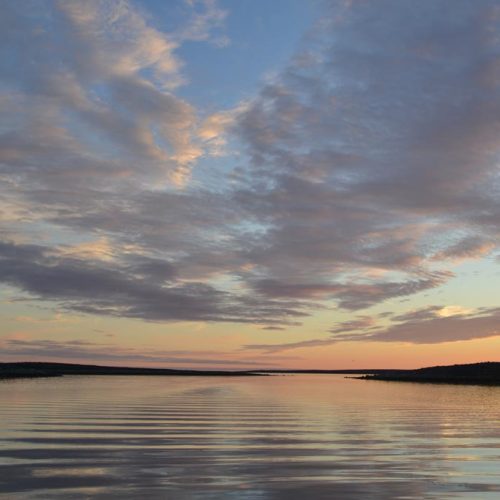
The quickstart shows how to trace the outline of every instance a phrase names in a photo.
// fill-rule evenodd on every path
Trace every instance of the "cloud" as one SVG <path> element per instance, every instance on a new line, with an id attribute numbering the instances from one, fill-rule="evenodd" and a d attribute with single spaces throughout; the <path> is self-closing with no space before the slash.
<path id="1" fill-rule="evenodd" d="M 24 245 L 0 242 L 0 281 L 22 290 L 36 299 L 56 301 L 68 310 L 84 313 L 134 318 L 152 321 L 225 321 L 274 325 L 297 324 L 297 320 L 309 314 L 310 304 L 294 300 L 262 300 L 251 296 L 231 294 L 202 282 L 175 282 L 175 267 L 169 262 L 138 255 L 127 255 L 118 263 L 84 260 L 60 254 L 55 250 L 36 245 Z"/>
<path id="2" fill-rule="evenodd" d="M 363 315 L 365 316 L 360 316 L 355 319 L 347 321 L 342 322 L 330 330 L 333 333 L 343 333 L 353 331 L 358 331 L 363 330 L 372 329 L 376 326 L 376 321 L 374 317 Z"/>
<path id="3" fill-rule="evenodd" d="M 228 134 L 234 126 L 239 116 L 245 109 L 245 102 L 228 111 L 224 111 L 213 113 L 205 118 L 198 129 L 198 135 L 208 147 L 208 152 L 214 156 L 222 156 L 230 153 L 226 150 L 227 138 Z"/>
<path id="4" fill-rule="evenodd" d="M 453 275 L 448 272 L 437 272 L 426 277 L 405 282 L 381 282 L 352 284 L 348 283 L 317 284 L 297 284 L 281 282 L 274 280 L 261 280 L 255 284 L 255 288 L 260 292 L 272 297 L 321 298 L 335 298 L 340 307 L 351 310 L 363 309 L 392 298 L 403 297 L 440 286 Z"/>
<path id="5" fill-rule="evenodd" d="M 172 351 L 156 349 L 144 349 L 128 348 L 116 345 L 78 340 L 20 339 L 8 338 L 0 341 L 3 358 L 23 360 L 27 359 L 48 360 L 74 360 L 82 362 L 103 363 L 148 363 L 173 365 L 177 364 L 210 368 L 212 366 L 222 366 L 232 369 L 253 368 L 265 366 L 271 361 L 245 358 L 233 359 L 223 357 L 225 353 L 214 351 L 202 351 L 195 353 L 191 351 Z M 279 363 L 280 359 L 278 356 L 274 361 Z"/>
<path id="6" fill-rule="evenodd" d="M 391 324 L 386 327 L 380 326 L 375 317 L 361 316 L 353 320 L 338 324 L 329 331 L 333 334 L 328 338 L 307 340 L 298 342 L 273 344 L 251 344 L 244 346 L 245 350 L 256 351 L 271 354 L 297 349 L 332 345 L 341 342 L 401 342 L 413 344 L 435 344 L 462 341 L 500 336 L 500 308 L 484 308 L 476 311 L 458 306 L 429 306 L 391 317 Z"/>
<path id="7" fill-rule="evenodd" d="M 342 341 L 338 339 L 344 334 L 350 337 L 350 332 L 354 332 L 358 335 L 366 333 L 377 328 L 377 323 L 376 318 L 366 315 L 362 315 L 352 320 L 341 322 L 329 330 L 333 334 L 330 338 L 316 339 L 294 342 L 287 342 L 275 344 L 250 344 L 243 346 L 243 350 L 259 351 L 265 354 L 272 354 L 296 349 L 326 346 Z"/>
<path id="8" fill-rule="evenodd" d="M 244 345 L 243 350 L 257 351 L 261 352 L 265 354 L 273 354 L 301 348 L 306 348 L 326 346 L 336 343 L 336 340 L 330 339 L 313 339 L 309 340 L 295 342 L 291 342 L 275 344 L 252 344 Z"/>
<path id="9" fill-rule="evenodd" d="M 247 251 L 257 271 L 246 278 L 267 293 L 336 298 L 342 308 L 368 307 L 382 299 L 414 293 L 444 283 L 447 264 L 466 258 L 479 260 L 498 246 L 499 212 L 498 193 L 499 116 L 498 43 L 497 37 L 498 5 L 488 1 L 482 3 L 434 1 L 331 2 L 300 52 L 284 70 L 267 83 L 238 121 L 238 131 L 252 162 L 247 174 L 254 184 L 244 186 L 235 196 L 262 226 L 262 234 Z M 365 283 L 366 278 L 372 272 L 403 273 L 408 277 L 399 284 L 387 278 Z M 429 281 L 419 279 L 420 272 L 445 273 Z M 340 284 L 348 277 L 349 285 Z"/>
<path id="10" fill-rule="evenodd" d="M 208 41 L 217 46 L 222 48 L 230 43 L 229 37 L 220 33 L 214 34 L 217 29 L 222 27 L 227 16 L 228 12 L 220 7 L 215 0 L 187 0 L 186 4 L 190 6 L 193 11 L 187 25 L 178 30 L 174 36 L 183 41 L 187 40 L 196 41 Z"/>
<path id="11" fill-rule="evenodd" d="M 113 254 L 113 249 L 107 237 L 102 237 L 97 240 L 70 245 L 65 245 L 60 249 L 61 253 L 71 256 L 87 259 L 112 260 Z"/>
<path id="12" fill-rule="evenodd" d="M 221 43 L 221 28 L 228 13 L 212 1 L 186 3 L 187 18 L 170 33 L 135 4 L 117 0 L 108 2 L 34 2 L 28 10 L 21 2 L 6 2 L 1 21 L 0 40 L 6 56 L 0 63 L 2 75 L 0 145 L 1 243 L 0 280 L 35 299 L 52 301 L 69 310 L 155 321 L 230 321 L 252 323 L 275 329 L 299 324 L 317 309 L 359 311 L 392 300 L 402 300 L 449 283 L 455 278 L 453 266 L 465 259 L 478 260 L 498 250 L 500 212 L 498 167 L 500 115 L 496 2 L 442 1 L 325 2 L 320 18 L 288 64 L 265 82 L 258 93 L 229 109 L 198 109 L 179 93 L 184 80 L 183 43 Z M 419 318 L 410 316 L 377 334 L 368 313 L 331 328 L 332 339 L 305 341 L 318 346 L 361 332 L 359 338 L 426 337 L 413 323 Z M 433 328 L 469 322 L 485 334 L 487 319 L 435 310 L 412 312 Z M 210 159 L 198 175 L 195 167 Z"/>
<path id="13" fill-rule="evenodd" d="M 429 310 L 422 310 L 420 315 L 416 312 L 413 316 L 406 319 L 399 318 L 400 322 L 385 329 L 381 329 L 362 337 L 354 337 L 350 340 L 363 340 L 383 342 L 405 342 L 415 344 L 430 344 L 460 341 L 491 337 L 500 335 L 500 308 L 491 308 L 478 312 L 468 313 L 464 311 L 455 311 L 455 314 L 451 314 L 449 308 L 439 308 L 431 315 Z M 344 341 L 349 339 L 344 337 Z"/>
<path id="14" fill-rule="evenodd" d="M 402 322 L 428 320 L 438 317 L 447 317 L 464 315 L 468 315 L 474 312 L 474 310 L 470 308 L 466 308 L 458 305 L 454 305 L 444 306 L 434 305 L 414 310 L 398 315 L 393 315 L 391 319 L 395 322 Z"/>
<path id="15" fill-rule="evenodd" d="M 328 338 L 304 340 L 297 342 L 285 342 L 278 344 L 248 344 L 244 346 L 242 350 L 259 351 L 265 354 L 271 354 L 305 348 L 312 347 L 322 347 L 331 345 L 342 341 L 343 336 L 352 337 L 356 339 L 367 336 L 366 333 L 377 329 L 377 322 L 375 317 L 363 315 L 351 320 L 341 322 L 329 330 L 332 336 Z"/>
<path id="16" fill-rule="evenodd" d="M 457 261 L 461 261 L 469 259 L 476 259 L 489 254 L 496 246 L 494 241 L 482 238 L 470 236 L 460 240 L 457 242 L 435 254 L 432 258 L 436 260 L 444 260 L 449 259 Z"/>
<path id="17" fill-rule="evenodd" d="M 9 85 L 4 93 L 5 112 L 12 116 L 20 111 L 18 118 L 9 121 L 12 126 L 0 136 L 0 145 L 4 144 L 2 156 L 17 163 L 17 173 L 25 172 L 31 181 L 34 173 L 40 181 L 51 182 L 65 179 L 74 183 L 74 176 L 84 176 L 98 183 L 106 182 L 110 176 L 115 179 L 134 179 L 150 185 L 169 182 L 179 186 L 186 182 L 193 164 L 203 152 L 195 133 L 197 122 L 196 110 L 171 92 L 182 82 L 181 63 L 175 53 L 181 42 L 151 26 L 140 12 L 127 2 L 116 0 L 111 2 L 93 1 L 71 2 L 39 2 L 32 11 L 12 2 L 6 6 L 4 41 L 15 61 L 7 60 L 2 70 Z"/>

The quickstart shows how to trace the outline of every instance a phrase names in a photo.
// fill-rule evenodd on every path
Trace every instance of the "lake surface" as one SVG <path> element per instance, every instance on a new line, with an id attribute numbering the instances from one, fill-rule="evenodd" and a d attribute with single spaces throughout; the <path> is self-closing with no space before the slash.
<path id="1" fill-rule="evenodd" d="M 118 498 L 151 499 L 367 499 L 496 499 L 500 498 L 500 387 L 431 385 L 346 379 L 341 375 L 292 375 L 280 376 L 229 378 L 218 377 L 82 376 L 0 382 L 0 499 Z"/>

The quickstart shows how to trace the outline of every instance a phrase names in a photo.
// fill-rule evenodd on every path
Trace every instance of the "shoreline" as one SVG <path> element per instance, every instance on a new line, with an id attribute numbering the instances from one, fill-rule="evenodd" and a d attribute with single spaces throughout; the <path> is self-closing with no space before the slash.
<path id="1" fill-rule="evenodd" d="M 382 372 L 364 375 L 356 378 L 363 380 L 368 380 L 417 383 L 438 384 L 469 385 L 496 386 L 500 386 L 500 362 L 483 362 L 479 363 L 428 367 L 415 370 L 406 370 L 396 373 Z"/>
<path id="2" fill-rule="evenodd" d="M 402 370 L 372 369 L 319 370 L 292 369 L 288 370 L 280 369 L 258 369 L 233 371 L 223 370 L 204 370 L 161 368 L 121 367 L 98 365 L 93 365 L 66 363 L 44 362 L 6 362 L 0 364 L 0 379 L 39 378 L 72 375 L 124 375 L 128 376 L 132 375 L 141 376 L 149 375 L 162 376 L 227 376 L 231 377 L 280 375 L 293 374 L 334 374 L 357 375 L 366 375 L 380 373 L 396 373 Z"/>
<path id="3" fill-rule="evenodd" d="M 233 377 L 244 376 L 258 376 L 262 374 L 246 371 L 203 370 L 150 368 L 122 367 L 60 363 L 35 362 L 14 362 L 10 363 L 0 363 L 0 380 L 7 380 L 27 378 L 37 378 L 58 377 L 70 375 L 82 375 L 131 376 L 129 375 L 142 376 L 152 375 L 159 376 L 229 376 Z"/>
<path id="4" fill-rule="evenodd" d="M 305 374 L 333 374 L 344 375 L 351 379 L 418 383 L 467 385 L 500 386 L 500 362 L 485 362 L 469 364 L 427 367 L 414 370 L 390 369 L 303 370 L 295 370 L 271 369 L 228 371 L 224 370 L 203 370 L 160 368 L 117 367 L 109 366 L 43 362 L 9 362 L 0 364 L 0 380 L 10 380 L 30 378 L 43 378 L 58 377 L 70 375 L 143 376 L 198 376 L 221 377 L 236 377 Z"/>

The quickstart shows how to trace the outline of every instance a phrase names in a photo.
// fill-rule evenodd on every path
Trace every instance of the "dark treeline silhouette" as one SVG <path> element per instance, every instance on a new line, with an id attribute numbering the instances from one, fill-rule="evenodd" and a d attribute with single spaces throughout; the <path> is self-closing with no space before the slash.
<path id="1" fill-rule="evenodd" d="M 192 370 L 174 369 L 148 368 L 121 367 L 90 365 L 62 363 L 40 362 L 14 362 L 12 363 L 0 363 L 0 378 L 23 378 L 54 377 L 66 375 L 151 375 L 170 376 L 174 375 L 195 376 L 248 376 L 257 374 L 249 371 Z"/>
<path id="2" fill-rule="evenodd" d="M 380 373 L 395 374 L 407 371 L 406 370 L 396 369 L 342 369 L 338 370 L 306 369 L 270 369 L 266 370 L 258 370 L 253 372 L 257 372 L 271 374 L 344 374 L 348 375 L 375 374 Z"/>
<path id="3" fill-rule="evenodd" d="M 382 371 L 360 377 L 364 379 L 375 380 L 430 383 L 443 383 L 464 384 L 487 385 L 500 385 L 500 362 L 482 362 L 471 364 L 461 364 L 446 366 L 440 366 L 428 367 L 415 370 L 391 371 Z"/>
<path id="4" fill-rule="evenodd" d="M 145 375 L 172 376 L 244 376 L 302 374 L 331 374 L 362 375 L 360 379 L 373 380 L 437 383 L 474 384 L 489 385 L 500 385 L 500 362 L 486 362 L 471 364 L 429 367 L 413 370 L 389 369 L 356 369 L 334 370 L 299 370 L 269 369 L 238 371 L 171 369 L 105 366 L 63 363 L 41 362 L 13 362 L 11 363 L 0 363 L 0 379 L 51 377 L 55 377 L 67 375 Z"/>
<path id="5" fill-rule="evenodd" d="M 126 375 L 195 376 L 252 376 L 268 374 L 336 374 L 357 375 L 378 373 L 382 370 L 374 369 L 320 370 L 296 370 L 266 369 L 237 371 L 174 369 L 126 367 L 120 367 L 64 363 L 46 362 L 11 362 L 9 363 L 0 363 L 0 379 L 13 378 L 25 378 L 54 377 L 66 375 Z M 383 370 L 383 373 L 397 372 L 401 370 Z"/>

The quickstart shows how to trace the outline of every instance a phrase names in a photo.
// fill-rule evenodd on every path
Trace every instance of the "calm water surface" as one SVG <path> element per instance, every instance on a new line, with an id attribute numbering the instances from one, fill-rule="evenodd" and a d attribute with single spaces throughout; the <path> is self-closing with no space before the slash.
<path id="1" fill-rule="evenodd" d="M 74 377 L 0 382 L 0 499 L 116 498 L 213 499 L 440 499 L 453 498 L 476 499 L 500 499 L 500 387 L 434 385 L 354 380 L 335 375 L 295 375 L 245 378 L 174 377 Z"/>

